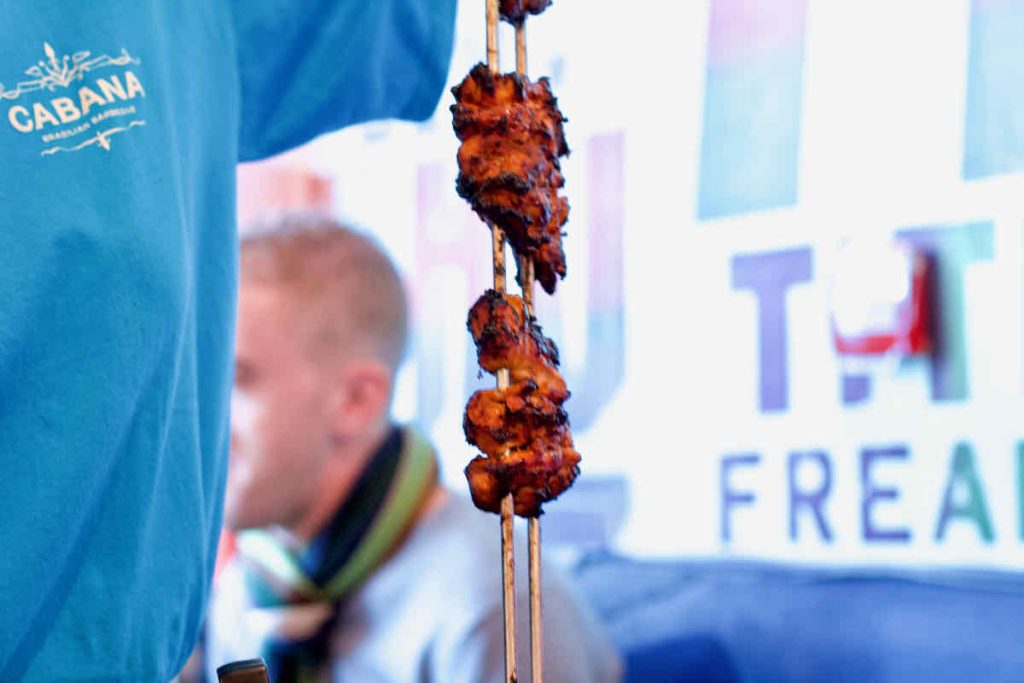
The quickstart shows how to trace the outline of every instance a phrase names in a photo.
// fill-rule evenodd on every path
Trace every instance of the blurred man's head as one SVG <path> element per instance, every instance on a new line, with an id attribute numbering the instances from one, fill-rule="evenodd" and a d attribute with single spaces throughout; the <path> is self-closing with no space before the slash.
<path id="1" fill-rule="evenodd" d="M 226 525 L 235 529 L 281 525 L 302 538 L 315 534 L 337 507 L 390 427 L 389 411 L 395 376 L 407 343 L 407 305 L 401 282 L 391 261 L 372 240 L 324 216 L 292 215 L 253 229 L 242 238 L 236 348 L 236 372 L 232 406 L 232 448 L 225 513 Z"/>

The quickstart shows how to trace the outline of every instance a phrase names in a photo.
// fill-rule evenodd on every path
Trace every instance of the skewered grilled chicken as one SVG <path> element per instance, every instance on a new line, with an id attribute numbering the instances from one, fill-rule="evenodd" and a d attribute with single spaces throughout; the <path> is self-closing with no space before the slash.
<path id="1" fill-rule="evenodd" d="M 541 328 L 526 313 L 523 301 L 520 297 L 501 294 L 494 290 L 488 290 L 477 301 L 470 310 L 467 324 L 477 347 L 479 363 L 482 369 L 493 374 L 503 368 L 508 368 L 511 384 L 530 380 L 535 384 L 538 391 L 560 405 L 569 397 L 569 392 L 557 369 L 559 362 L 558 351 L 553 342 L 543 335 Z"/>
<path id="2" fill-rule="evenodd" d="M 458 153 L 459 173 L 456 186 L 458 192 L 482 218 L 502 228 L 516 253 L 533 261 L 537 279 L 548 293 L 553 293 L 558 279 L 566 275 L 565 255 L 561 245 L 562 227 L 568 218 L 569 204 L 558 192 L 564 184 L 559 158 L 570 153 L 564 137 L 562 115 L 546 78 L 533 82 L 517 74 L 494 74 L 479 63 L 453 91 L 456 101 L 452 108 L 454 129 L 462 144 Z"/>
<path id="3" fill-rule="evenodd" d="M 536 15 L 541 13 L 551 4 L 551 0 L 501 0 L 500 5 L 500 14 L 501 18 L 513 24 L 521 23 L 527 13 Z"/>
<path id="4" fill-rule="evenodd" d="M 522 298 L 489 290 L 470 309 L 467 325 L 476 343 L 480 365 L 493 374 L 503 367 L 509 370 L 511 384 L 505 389 L 476 391 L 467 405 L 463 424 L 466 438 L 485 454 L 474 459 L 465 470 L 474 501 L 481 509 L 498 513 L 502 497 L 512 492 L 516 514 L 529 517 L 541 514 L 540 504 L 556 497 L 570 486 L 578 473 L 579 454 L 573 448 L 567 415 L 561 404 L 570 396 L 564 381 L 558 373 L 558 352 L 552 341 L 546 338 L 527 313 Z"/>

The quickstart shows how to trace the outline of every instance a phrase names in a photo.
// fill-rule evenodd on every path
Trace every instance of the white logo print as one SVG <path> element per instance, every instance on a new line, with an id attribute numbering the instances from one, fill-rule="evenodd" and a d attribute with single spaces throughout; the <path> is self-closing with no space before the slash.
<path id="1" fill-rule="evenodd" d="M 94 145 L 109 151 L 112 136 L 146 124 L 137 116 L 139 103 L 135 101 L 146 96 L 142 82 L 131 68 L 141 64 L 141 60 L 131 56 L 124 48 L 117 57 L 105 55 L 95 57 L 87 50 L 60 57 L 49 43 L 44 43 L 43 49 L 47 59 L 39 61 L 23 72 L 33 78 L 19 82 L 13 90 L 6 89 L 0 82 L 0 106 L 6 101 L 12 102 L 7 111 L 7 122 L 14 132 L 24 135 L 37 134 L 45 147 L 39 154 L 47 156 L 63 152 L 75 152 Z"/>

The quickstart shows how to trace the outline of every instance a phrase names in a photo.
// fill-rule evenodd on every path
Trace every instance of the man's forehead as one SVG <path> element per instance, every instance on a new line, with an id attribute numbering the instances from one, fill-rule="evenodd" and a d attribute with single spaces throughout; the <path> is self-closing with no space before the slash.
<path id="1" fill-rule="evenodd" d="M 285 284 L 260 282 L 243 283 L 239 297 L 239 339 L 246 337 L 255 343 L 279 343 L 283 337 L 295 346 L 315 350 L 319 342 L 328 341 L 333 345 L 346 335 L 347 326 L 345 311 L 337 305 L 328 305 L 323 297 L 311 296 Z"/>
<path id="2" fill-rule="evenodd" d="M 289 303 L 287 294 L 280 287 L 262 283 L 248 283 L 243 281 L 239 291 L 239 316 L 253 321 L 256 317 L 273 316 L 282 316 L 288 313 L 293 307 Z"/>
<path id="3" fill-rule="evenodd" d="M 238 319 L 238 335 L 252 337 L 274 336 L 278 333 L 294 334 L 300 332 L 303 325 L 301 312 L 302 303 L 278 287 L 261 284 L 242 285 L 239 292 Z"/>

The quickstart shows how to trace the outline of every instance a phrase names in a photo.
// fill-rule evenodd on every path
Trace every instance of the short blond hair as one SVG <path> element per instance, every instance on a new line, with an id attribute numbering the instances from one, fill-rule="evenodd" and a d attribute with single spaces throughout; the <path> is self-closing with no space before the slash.
<path id="1" fill-rule="evenodd" d="M 323 213 L 290 212 L 253 224 L 242 234 L 240 250 L 240 276 L 242 281 L 279 287 L 296 296 L 305 314 L 311 316 L 316 345 L 330 354 L 354 348 L 359 352 L 372 354 L 396 370 L 405 355 L 408 333 L 408 302 L 401 279 L 391 259 L 372 237 Z"/>

